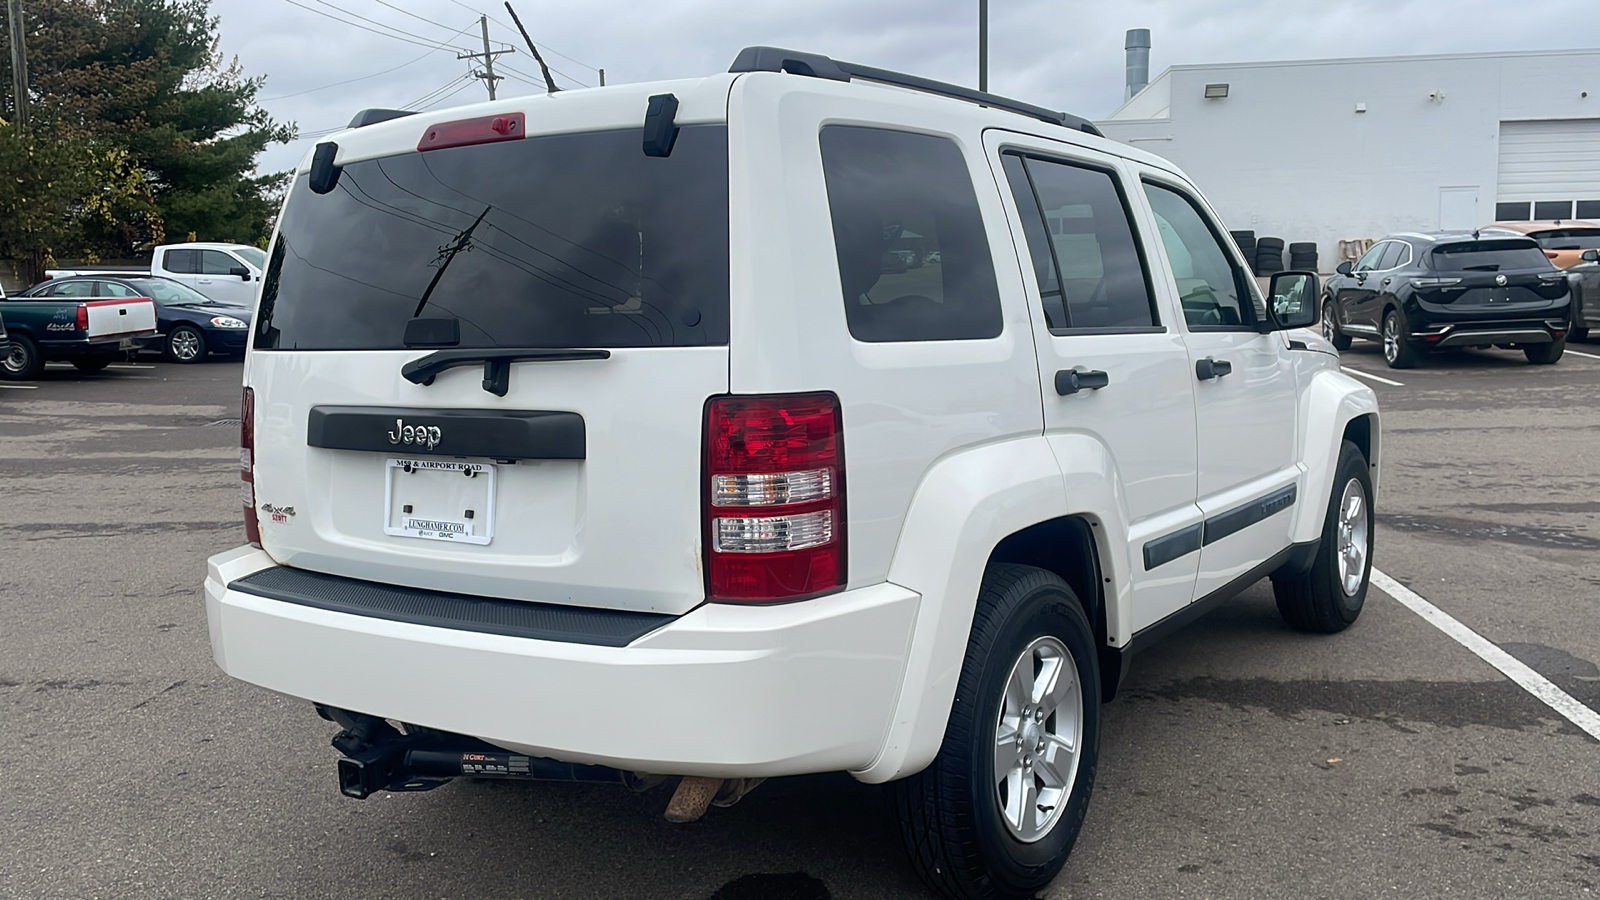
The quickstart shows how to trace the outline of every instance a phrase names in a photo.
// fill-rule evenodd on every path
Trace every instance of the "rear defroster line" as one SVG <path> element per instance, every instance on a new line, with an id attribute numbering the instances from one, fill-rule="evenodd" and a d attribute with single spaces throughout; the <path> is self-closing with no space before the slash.
<path id="1" fill-rule="evenodd" d="M 1371 583 L 1502 673 L 1519 686 L 1596 740 L 1600 742 L 1600 714 L 1586 706 L 1529 667 L 1380 570 L 1372 568 Z"/>

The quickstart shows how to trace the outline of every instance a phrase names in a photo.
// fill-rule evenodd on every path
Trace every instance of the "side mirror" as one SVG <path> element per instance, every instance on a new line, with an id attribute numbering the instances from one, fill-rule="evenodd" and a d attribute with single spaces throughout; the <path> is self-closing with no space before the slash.
<path id="1" fill-rule="evenodd" d="M 229 274 L 240 278 L 245 281 L 251 280 L 251 273 L 248 268 L 241 266 L 235 266 L 229 269 Z"/>
<path id="2" fill-rule="evenodd" d="M 1600 250 L 1590 249 L 1582 251 L 1581 259 L 1586 262 L 1600 262 Z"/>
<path id="3" fill-rule="evenodd" d="M 1336 272 L 1341 275 L 1351 275 L 1353 268 L 1353 263 L 1347 260 L 1340 263 L 1336 268 Z"/>
<path id="4" fill-rule="evenodd" d="M 1286 271 L 1272 275 L 1269 288 L 1269 307 L 1276 330 L 1311 327 L 1319 321 L 1318 302 L 1320 298 L 1318 277 L 1314 273 L 1299 271 Z"/>

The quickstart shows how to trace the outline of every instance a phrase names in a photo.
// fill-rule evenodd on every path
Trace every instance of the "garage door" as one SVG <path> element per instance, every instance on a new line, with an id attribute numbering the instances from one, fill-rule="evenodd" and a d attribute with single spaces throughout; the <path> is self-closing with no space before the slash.
<path id="1" fill-rule="evenodd" d="M 1560 120 L 1507 121 L 1500 123 L 1497 209 L 1496 220 L 1518 219 L 1589 218 L 1600 217 L 1600 119 L 1567 119 Z"/>

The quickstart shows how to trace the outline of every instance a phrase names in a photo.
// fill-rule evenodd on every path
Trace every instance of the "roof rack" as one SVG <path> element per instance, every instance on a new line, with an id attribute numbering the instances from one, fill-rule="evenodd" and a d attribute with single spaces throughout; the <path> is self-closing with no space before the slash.
<path id="1" fill-rule="evenodd" d="M 1098 136 L 1104 136 L 1090 121 L 1068 113 L 1056 111 L 997 95 L 903 73 L 835 60 L 823 55 L 800 52 L 767 46 L 751 46 L 743 49 L 729 68 L 729 72 L 781 72 L 844 82 L 857 78 L 948 97 L 1023 115 Z"/>

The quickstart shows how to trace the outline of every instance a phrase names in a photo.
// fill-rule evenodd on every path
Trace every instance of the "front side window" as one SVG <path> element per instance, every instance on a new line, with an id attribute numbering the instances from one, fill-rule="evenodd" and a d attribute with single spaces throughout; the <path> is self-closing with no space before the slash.
<path id="1" fill-rule="evenodd" d="M 1354 271 L 1358 272 L 1375 270 L 1390 242 L 1384 241 L 1373 245 L 1355 262 Z"/>
<path id="2" fill-rule="evenodd" d="M 258 269 L 264 269 L 266 262 L 266 255 L 263 250 L 253 247 L 238 247 L 233 249 L 233 253 L 242 258 Z"/>
<path id="3" fill-rule="evenodd" d="M 201 250 L 201 274 L 214 275 L 230 275 L 233 269 L 244 267 L 241 262 L 230 255 L 221 251 L 213 250 Z"/>
<path id="4" fill-rule="evenodd" d="M 1104 170 L 1007 153 L 1002 162 L 1022 220 L 1050 329 L 1136 329 L 1157 326 L 1148 280 L 1130 216 L 1114 175 Z"/>
<path id="5" fill-rule="evenodd" d="M 1002 316 L 997 283 L 987 237 L 968 169 L 960 148 L 948 138 L 851 126 L 826 126 L 819 137 L 848 328 L 854 339 L 867 342 L 959 340 L 993 338 L 1002 332 Z"/>
<path id="6" fill-rule="evenodd" d="M 1201 214 L 1194 201 L 1176 190 L 1146 181 L 1145 187 L 1171 267 L 1186 322 L 1191 329 L 1238 329 L 1255 321 L 1249 306 L 1250 294 L 1241 271 L 1235 267 L 1218 234 Z"/>

